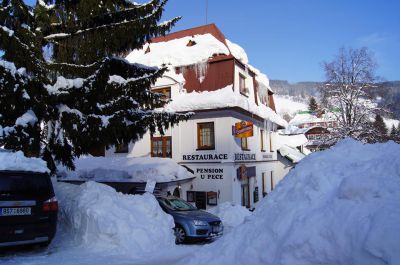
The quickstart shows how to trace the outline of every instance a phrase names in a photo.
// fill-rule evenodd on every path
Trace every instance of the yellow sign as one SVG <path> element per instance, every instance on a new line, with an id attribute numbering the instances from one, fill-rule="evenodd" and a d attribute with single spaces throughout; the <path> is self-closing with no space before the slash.
<path id="1" fill-rule="evenodd" d="M 235 137 L 240 138 L 252 137 L 253 135 L 253 122 L 243 121 L 241 122 L 235 123 L 235 127 L 234 132 Z"/>

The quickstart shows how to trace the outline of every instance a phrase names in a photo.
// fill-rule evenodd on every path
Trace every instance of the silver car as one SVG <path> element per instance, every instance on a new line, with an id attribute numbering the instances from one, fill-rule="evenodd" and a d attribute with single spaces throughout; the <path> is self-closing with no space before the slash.
<path id="1" fill-rule="evenodd" d="M 198 240 L 210 240 L 222 236 L 223 232 L 223 225 L 219 217 L 204 211 L 198 209 L 194 206 L 182 199 L 171 196 L 159 196 L 157 199 L 162 209 L 167 213 L 173 216 L 175 224 L 175 229 L 176 243 L 178 244 L 189 241 Z"/>

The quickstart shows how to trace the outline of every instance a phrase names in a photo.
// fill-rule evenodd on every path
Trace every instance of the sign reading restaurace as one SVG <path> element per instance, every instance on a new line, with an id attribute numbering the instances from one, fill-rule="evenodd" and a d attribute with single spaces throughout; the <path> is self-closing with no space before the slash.
<path id="1" fill-rule="evenodd" d="M 203 160 L 210 161 L 227 160 L 228 158 L 228 154 L 195 154 L 191 155 L 182 155 L 182 160 L 187 161 L 196 161 Z"/>

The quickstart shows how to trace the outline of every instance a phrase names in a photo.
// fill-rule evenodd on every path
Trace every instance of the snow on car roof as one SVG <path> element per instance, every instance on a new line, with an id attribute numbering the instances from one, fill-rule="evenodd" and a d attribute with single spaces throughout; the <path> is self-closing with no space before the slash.
<path id="1" fill-rule="evenodd" d="M 23 151 L 14 152 L 3 149 L 0 148 L 0 170 L 7 171 L 5 170 L 12 171 L 28 171 L 33 172 L 46 173 L 50 172 L 45 161 L 39 158 L 28 157 L 24 156 Z"/>

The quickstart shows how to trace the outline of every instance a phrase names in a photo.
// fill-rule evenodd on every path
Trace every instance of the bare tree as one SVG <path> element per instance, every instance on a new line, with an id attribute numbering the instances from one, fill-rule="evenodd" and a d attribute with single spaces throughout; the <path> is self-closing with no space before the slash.
<path id="1" fill-rule="evenodd" d="M 377 105 L 372 101 L 367 92 L 368 89 L 376 86 L 377 77 L 375 73 L 377 65 L 372 54 L 367 48 L 353 49 L 349 49 L 341 48 L 338 54 L 333 61 L 324 63 L 324 68 L 326 76 L 326 81 L 321 90 L 322 98 L 321 102 L 326 106 L 323 106 L 333 113 L 337 119 L 338 125 L 332 132 L 332 137 L 338 140 L 339 138 L 350 137 L 365 141 L 374 141 L 374 131 L 371 127 L 371 119 L 378 110 Z"/>

